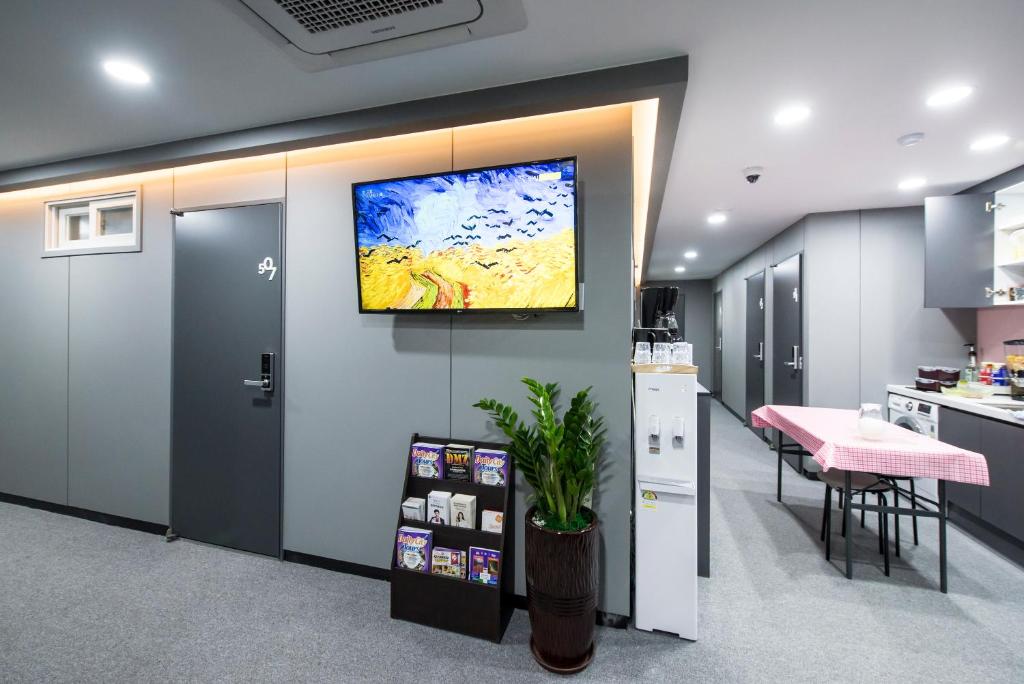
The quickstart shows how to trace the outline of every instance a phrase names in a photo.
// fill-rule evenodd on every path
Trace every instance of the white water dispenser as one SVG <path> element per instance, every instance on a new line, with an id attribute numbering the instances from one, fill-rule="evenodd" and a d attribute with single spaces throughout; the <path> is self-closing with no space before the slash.
<path id="1" fill-rule="evenodd" d="M 638 629 L 666 631 L 691 640 L 697 640 L 697 375 L 690 373 L 638 373 L 634 373 L 635 497 L 635 624 Z"/>

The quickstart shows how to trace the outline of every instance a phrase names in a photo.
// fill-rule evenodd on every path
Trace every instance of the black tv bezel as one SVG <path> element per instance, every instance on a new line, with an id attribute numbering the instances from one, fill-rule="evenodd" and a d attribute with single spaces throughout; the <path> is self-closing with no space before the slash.
<path id="1" fill-rule="evenodd" d="M 355 270 L 359 314 L 463 314 L 467 313 L 496 314 L 573 313 L 581 311 L 579 297 L 580 293 L 579 212 L 579 164 L 577 155 L 510 163 L 441 171 L 437 172 L 357 182 L 351 183 L 351 200 L 352 204 Z M 368 185 L 436 177 L 445 175 L 469 173 L 537 164 L 566 162 L 571 160 L 574 166 L 573 193 L 574 293 L 574 305 L 569 307 L 499 308 L 419 309 L 366 309 L 363 305 L 361 282 L 358 223 L 358 213 L 356 199 L 357 188 Z"/>

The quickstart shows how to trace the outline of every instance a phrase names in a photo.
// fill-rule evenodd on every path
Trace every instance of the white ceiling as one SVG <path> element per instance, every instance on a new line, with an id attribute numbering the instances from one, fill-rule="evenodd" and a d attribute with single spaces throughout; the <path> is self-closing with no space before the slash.
<path id="1" fill-rule="evenodd" d="M 924 195 L 949 193 L 1024 162 L 1024 87 L 1024 4 L 1017 0 L 633 0 L 525 0 L 529 27 L 522 32 L 413 55 L 307 74 L 236 15 L 212 0 L 145 2 L 134 0 L 4 0 L 0 25 L 0 169 L 383 104 L 689 53 L 690 80 L 648 277 L 673 277 L 683 249 L 695 248 L 701 256 L 687 265 L 686 277 L 710 277 L 807 212 L 919 203 Z M 111 55 L 129 56 L 148 66 L 155 80 L 147 89 L 133 90 L 107 81 L 99 67 L 100 60 Z M 955 80 L 973 84 L 977 92 L 961 106 L 943 113 L 927 109 L 922 101 L 930 89 Z M 805 126 L 782 132 L 770 122 L 775 108 L 794 99 L 807 102 L 815 112 Z M 999 129 L 1015 137 L 1012 145 L 988 154 L 969 153 L 966 145 L 975 135 Z M 896 181 L 912 173 L 926 176 L 932 185 L 913 194 L 895 191 Z M 926 132 L 926 141 L 914 148 L 898 148 L 894 138 L 915 129 Z M 759 185 L 747 186 L 740 170 L 755 163 L 767 169 Z M 728 209 L 731 220 L 715 229 L 703 220 L 713 209 Z"/>
<path id="2" fill-rule="evenodd" d="M 685 278 L 714 276 L 806 213 L 921 204 L 924 196 L 952 193 L 1024 163 L 1024 2 L 1017 0 L 773 0 L 696 3 L 680 24 L 687 37 L 680 44 L 690 53 L 690 80 L 647 279 L 675 278 L 674 266 L 686 264 Z M 974 95 L 955 108 L 939 111 L 924 106 L 928 92 L 957 81 L 975 86 Z M 803 126 L 782 130 L 773 124 L 774 111 L 789 102 L 805 102 L 814 110 Z M 970 140 L 991 131 L 1005 132 L 1015 140 L 1000 150 L 982 154 L 968 151 Z M 897 182 L 908 176 L 925 176 L 930 185 L 915 192 L 899 192 Z M 914 130 L 926 133 L 925 141 L 912 148 L 899 147 L 895 138 Z M 748 185 L 741 170 L 750 165 L 762 165 L 766 171 L 757 185 Z M 728 223 L 710 227 L 705 216 L 717 208 L 729 211 Z M 686 263 L 681 253 L 692 248 L 699 252 L 698 260 Z"/>

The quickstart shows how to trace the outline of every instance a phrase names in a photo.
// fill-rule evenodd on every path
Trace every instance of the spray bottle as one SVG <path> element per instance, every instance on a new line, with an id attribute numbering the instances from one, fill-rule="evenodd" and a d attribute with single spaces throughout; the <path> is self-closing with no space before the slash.
<path id="1" fill-rule="evenodd" d="M 961 383 L 975 383 L 979 381 L 979 373 L 977 365 L 977 356 L 974 342 L 963 345 L 968 348 L 968 362 L 962 374 L 961 379 Z"/>

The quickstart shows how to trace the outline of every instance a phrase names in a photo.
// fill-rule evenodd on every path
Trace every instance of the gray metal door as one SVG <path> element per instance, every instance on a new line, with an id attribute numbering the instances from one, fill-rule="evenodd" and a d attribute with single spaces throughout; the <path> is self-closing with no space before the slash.
<path id="1" fill-rule="evenodd" d="M 283 257 L 282 246 L 282 204 L 272 204 L 193 211 L 174 216 L 174 304 L 171 523 L 174 532 L 185 538 L 273 556 L 281 553 L 282 408 L 283 404 L 282 331 Z"/>
<path id="2" fill-rule="evenodd" d="M 764 358 L 765 346 L 765 281 L 764 270 L 747 279 L 746 290 L 746 411 L 744 419 L 752 431 L 760 438 L 764 438 L 764 429 L 751 427 L 750 413 L 764 404 L 765 374 Z"/>
<path id="3" fill-rule="evenodd" d="M 802 316 L 801 255 L 797 254 L 776 265 L 773 270 L 773 300 L 772 403 L 779 405 L 803 405 L 803 365 L 804 349 L 802 339 Z M 784 456 L 798 470 L 802 465 L 799 458 L 795 456 Z"/>
<path id="4" fill-rule="evenodd" d="M 713 360 L 712 394 L 721 401 L 723 389 L 723 325 L 722 292 L 717 290 L 714 294 L 714 337 Z"/>

